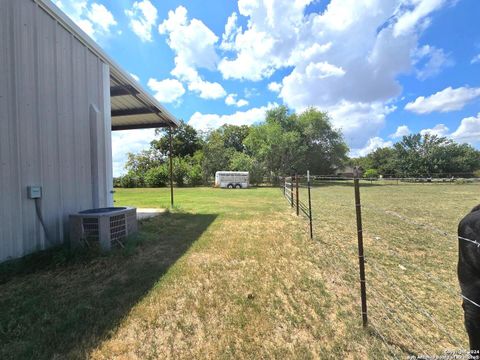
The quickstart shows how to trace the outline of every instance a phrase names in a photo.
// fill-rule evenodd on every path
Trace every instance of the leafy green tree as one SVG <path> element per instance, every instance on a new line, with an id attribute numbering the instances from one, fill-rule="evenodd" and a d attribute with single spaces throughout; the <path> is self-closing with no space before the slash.
<path id="1" fill-rule="evenodd" d="M 358 166 L 362 168 L 363 169 L 367 169 L 374 168 L 372 162 L 372 161 L 368 154 L 367 156 L 352 158 L 351 158 L 346 161 L 345 165 L 348 165 L 352 167 Z"/>
<path id="2" fill-rule="evenodd" d="M 200 164 L 191 164 L 186 175 L 186 181 L 187 185 L 192 186 L 197 186 L 202 184 L 203 182 L 203 175 L 202 168 Z"/>
<path id="3" fill-rule="evenodd" d="M 363 175 L 364 178 L 373 179 L 375 179 L 379 177 L 379 173 L 377 169 L 369 169 L 365 171 Z"/>
<path id="4" fill-rule="evenodd" d="M 266 173 L 276 178 L 282 175 L 291 173 L 302 164 L 303 157 L 305 146 L 300 142 L 301 137 L 299 131 L 285 131 L 280 123 L 274 121 L 270 121 L 266 123 L 256 126 L 252 128 L 249 135 L 244 141 L 248 154 L 253 157 L 263 165 Z"/>
<path id="5" fill-rule="evenodd" d="M 401 141 L 395 144 L 393 148 L 380 148 L 376 150 L 364 157 L 350 160 L 351 165 L 359 165 L 366 169 L 375 169 L 384 176 L 425 177 L 429 176 L 434 177 L 443 177 L 453 175 L 467 175 L 472 174 L 475 170 L 480 168 L 480 152 L 467 144 L 458 144 L 447 138 L 428 134 L 414 134 L 403 137 Z"/>
<path id="6" fill-rule="evenodd" d="M 340 166 L 346 162 L 347 158 L 348 147 L 345 143 L 341 132 L 333 128 L 330 121 L 327 113 L 319 111 L 314 108 L 309 108 L 298 116 L 296 126 L 300 134 L 300 141 L 304 148 L 303 161 L 298 165 L 300 172 L 305 173 L 308 169 L 314 174 L 328 174 L 333 173 L 334 169 Z"/>
<path id="7" fill-rule="evenodd" d="M 232 148 L 238 152 L 243 152 L 245 149 L 243 142 L 248 135 L 250 130 L 249 126 L 244 125 L 240 126 L 226 124 L 214 131 L 219 133 L 224 143 L 224 148 Z"/>
<path id="8" fill-rule="evenodd" d="M 286 107 L 282 106 L 267 112 L 265 123 L 253 127 L 244 142 L 248 154 L 264 165 L 265 172 L 276 177 L 297 171 L 305 173 L 307 169 L 316 174 L 330 173 L 346 161 L 348 149 L 340 132 L 332 128 L 327 114 L 312 108 L 307 110 L 298 116 L 294 113 L 290 113 Z"/>
<path id="9" fill-rule="evenodd" d="M 397 154 L 394 148 L 387 147 L 379 148 L 370 153 L 365 156 L 351 159 L 347 161 L 348 165 L 355 166 L 359 166 L 365 169 L 376 169 L 378 173 L 386 177 L 394 177 L 398 175 L 397 164 Z"/>
<path id="10" fill-rule="evenodd" d="M 232 157 L 230 163 L 229 170 L 234 171 L 248 171 L 250 176 L 250 184 L 258 184 L 262 182 L 263 178 L 264 172 L 263 168 L 260 163 L 253 158 L 248 155 L 244 153 L 236 152 Z"/>
<path id="11" fill-rule="evenodd" d="M 120 187 L 125 188 L 131 188 L 140 187 L 144 186 L 144 183 L 143 178 L 140 178 L 134 174 L 130 172 L 118 178 L 118 183 Z"/>
<path id="12" fill-rule="evenodd" d="M 191 126 L 187 124 L 181 119 L 180 126 L 171 130 L 167 128 L 160 129 L 156 129 L 156 135 L 160 135 L 160 138 L 152 141 L 151 144 L 152 148 L 157 150 L 164 158 L 168 156 L 170 147 L 169 138 L 169 131 L 172 131 L 172 139 L 173 155 L 176 157 L 192 156 L 194 153 L 202 148 L 202 140 L 197 131 Z"/>
<path id="13" fill-rule="evenodd" d="M 149 169 L 153 167 L 160 166 L 163 161 L 162 156 L 155 148 L 150 148 L 150 149 L 142 151 L 137 154 L 129 153 L 127 154 L 128 158 L 125 167 L 127 171 L 135 176 L 142 178 Z"/>
<path id="14" fill-rule="evenodd" d="M 204 180 L 207 182 L 214 175 L 216 171 L 227 170 L 229 169 L 229 164 L 232 157 L 235 152 L 233 148 L 226 149 L 224 143 L 222 136 L 219 132 L 214 131 L 208 135 L 203 148 L 203 155 L 202 166 L 204 174 Z"/>
<path id="15" fill-rule="evenodd" d="M 145 175 L 145 182 L 147 186 L 152 187 L 164 187 L 168 184 L 169 180 L 169 170 L 167 164 L 163 164 L 163 165 L 155 167 L 152 168 L 147 171 Z"/>
<path id="16" fill-rule="evenodd" d="M 176 185 L 180 187 L 184 186 L 187 180 L 187 176 L 189 172 L 191 166 L 188 160 L 189 156 L 185 158 L 177 157 L 173 159 L 173 180 Z"/>
<path id="17" fill-rule="evenodd" d="M 234 171 L 250 171 L 253 165 L 254 160 L 251 157 L 244 153 L 239 152 L 235 152 L 230 160 L 229 166 L 229 170 Z"/>

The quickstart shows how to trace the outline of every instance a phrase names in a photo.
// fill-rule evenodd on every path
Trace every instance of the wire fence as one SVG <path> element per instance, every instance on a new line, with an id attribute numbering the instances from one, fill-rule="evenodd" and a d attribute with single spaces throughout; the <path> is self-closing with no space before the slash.
<path id="1" fill-rule="evenodd" d="M 412 262 L 413 257 L 404 249 L 395 248 L 395 241 L 385 241 L 380 252 L 377 245 L 369 239 L 381 238 L 375 232 L 364 228 L 361 211 L 366 210 L 370 214 L 380 214 L 389 221 L 381 225 L 387 227 L 392 221 L 401 223 L 406 231 L 410 228 L 429 233 L 429 237 L 444 239 L 448 241 L 464 241 L 480 247 L 478 240 L 458 236 L 429 223 L 420 221 L 395 211 L 372 205 L 361 204 L 360 177 L 312 176 L 303 176 L 297 175 L 285 178 L 281 187 L 284 195 L 292 208 L 296 210 L 297 215 L 304 214 L 309 221 L 311 238 L 313 238 L 313 222 L 319 222 L 319 217 L 312 218 L 312 201 L 317 199 L 312 199 L 311 190 L 323 183 L 339 182 L 353 187 L 354 205 L 338 202 L 334 205 L 343 208 L 355 209 L 357 251 L 351 246 L 342 249 L 340 253 L 338 247 L 327 242 L 321 242 L 328 252 L 326 261 L 336 270 L 340 266 L 352 273 L 358 272 L 362 321 L 365 328 L 384 344 L 392 358 L 401 358 L 406 355 L 419 356 L 426 350 L 441 349 L 456 350 L 455 355 L 461 354 L 459 358 L 468 358 L 465 339 L 460 339 L 458 335 L 463 332 L 463 321 L 458 316 L 461 300 L 480 308 L 480 304 L 461 293 L 458 287 L 445 280 L 445 274 L 432 272 L 435 267 L 423 263 L 423 258 L 417 263 Z M 345 260 L 345 255 L 358 257 L 358 269 L 354 269 L 350 261 Z M 392 267 L 397 264 L 403 276 L 392 276 Z M 438 244 L 426 243 L 424 251 L 428 252 Z M 364 235 L 368 237 L 369 241 L 364 245 Z M 461 332 L 452 331 L 452 328 L 460 328 Z M 453 316 L 450 310 L 453 305 L 455 310 Z M 394 180 L 403 181 L 407 180 L 403 178 Z M 364 246 L 369 255 L 365 255 Z M 455 273 L 448 274 L 456 277 Z"/>
<path id="2" fill-rule="evenodd" d="M 307 181 L 306 185 L 300 185 L 300 176 L 296 175 L 292 177 L 288 177 L 284 179 L 282 186 L 284 195 L 291 206 L 291 207 L 296 209 L 297 217 L 301 213 L 306 216 L 309 221 L 310 238 L 313 239 L 313 225 L 312 210 L 311 193 L 311 189 L 310 176 L 308 171 L 307 176 Z M 307 202 L 301 200 L 300 195 L 300 188 L 306 189 L 308 196 Z"/>

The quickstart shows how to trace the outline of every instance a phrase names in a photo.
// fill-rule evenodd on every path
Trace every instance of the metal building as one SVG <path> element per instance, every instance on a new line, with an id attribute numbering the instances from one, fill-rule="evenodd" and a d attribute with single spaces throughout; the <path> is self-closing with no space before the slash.
<path id="1" fill-rule="evenodd" d="M 78 27 L 49 0 L 0 0 L 0 261 L 18 257 L 63 242 L 68 231 L 68 215 L 84 209 L 113 205 L 111 130 L 118 130 L 178 126 L 178 121 L 108 56 Z M 34 200 L 39 194 L 27 194 L 30 186 L 41 188 L 41 198 Z M 38 212 L 42 215 L 47 232 L 43 230 L 39 218 Z"/>

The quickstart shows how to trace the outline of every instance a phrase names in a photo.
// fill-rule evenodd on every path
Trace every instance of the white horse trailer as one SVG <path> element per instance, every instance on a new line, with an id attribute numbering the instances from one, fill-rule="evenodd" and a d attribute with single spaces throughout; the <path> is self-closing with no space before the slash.
<path id="1" fill-rule="evenodd" d="M 249 188 L 249 172 L 224 171 L 218 171 L 215 175 L 215 187 L 225 188 L 229 188 L 231 189 L 236 188 L 240 189 L 241 188 Z"/>

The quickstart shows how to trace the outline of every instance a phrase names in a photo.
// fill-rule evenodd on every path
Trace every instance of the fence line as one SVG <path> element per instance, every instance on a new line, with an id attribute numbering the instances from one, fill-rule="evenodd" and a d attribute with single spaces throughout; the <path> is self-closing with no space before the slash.
<path id="1" fill-rule="evenodd" d="M 286 197 L 292 208 L 296 208 L 296 213 L 298 217 L 300 215 L 300 211 L 306 216 L 309 221 L 310 238 L 313 239 L 313 231 L 311 203 L 310 180 L 309 172 L 307 172 L 307 181 L 308 201 L 308 205 L 300 200 L 300 188 L 305 188 L 305 186 L 301 186 L 299 182 L 301 177 L 298 174 L 293 177 L 285 177 L 283 185 L 283 192 L 285 197 Z M 295 196 L 294 193 L 294 186 L 295 188 Z"/>
<path id="2" fill-rule="evenodd" d="M 368 312 L 367 305 L 370 301 L 376 311 L 380 305 L 384 310 L 385 319 L 389 319 L 396 325 L 396 329 L 406 337 L 411 339 L 413 345 L 417 345 L 417 341 L 408 330 L 408 321 L 394 316 L 400 308 L 409 309 L 414 308 L 417 314 L 428 319 L 441 336 L 445 336 L 452 345 L 459 347 L 461 342 L 455 335 L 451 334 L 438 318 L 415 298 L 415 292 L 410 292 L 391 281 L 386 277 L 381 275 L 385 273 L 377 265 L 374 257 L 365 257 L 363 249 L 363 234 L 372 234 L 363 228 L 362 219 L 362 209 L 384 213 L 410 225 L 417 226 L 434 232 L 445 237 L 468 242 L 480 247 L 480 241 L 454 235 L 431 224 L 417 221 L 397 212 L 376 207 L 362 205 L 360 199 L 360 181 L 369 179 L 360 179 L 358 172 L 355 177 L 323 176 L 313 176 L 307 175 L 307 184 L 299 182 L 306 177 L 297 175 L 293 177 L 286 178 L 282 186 L 284 195 L 292 206 L 296 208 L 297 215 L 303 213 L 310 221 L 311 230 L 313 221 L 311 207 L 312 207 L 311 188 L 315 185 L 321 185 L 327 181 L 352 181 L 354 189 L 355 205 L 355 210 L 357 221 L 358 259 L 359 263 L 361 311 L 364 328 L 368 324 L 379 336 L 394 357 L 397 357 L 390 344 L 376 326 L 377 320 L 373 319 L 373 323 L 368 321 Z M 415 275 L 419 275 L 421 279 L 426 279 L 453 294 L 460 297 L 480 308 L 480 304 L 476 303 L 448 285 L 448 283 L 436 276 L 426 269 L 428 265 L 423 269 L 416 264 L 412 265 L 407 261 L 406 265 L 415 270 Z M 384 178 L 383 180 L 392 180 L 410 182 L 426 182 L 439 183 L 439 180 L 456 180 L 453 178 Z M 334 268 L 342 263 L 333 260 L 342 260 L 346 269 L 351 268 L 352 263 L 340 256 L 335 259 L 328 256 L 323 260 Z M 390 290 L 397 294 L 394 299 L 379 290 L 377 284 L 385 281 Z M 371 276 L 375 286 L 369 287 L 370 296 L 367 303 L 366 275 Z M 308 190 L 308 205 L 299 198 L 299 190 Z M 335 250 L 327 241 L 325 248 L 335 255 Z M 443 318 L 450 323 L 455 318 L 448 316 Z M 348 204 L 338 203 L 339 206 L 353 208 Z M 429 300 L 428 309 L 435 308 Z M 393 251 L 387 241 L 386 248 Z M 313 231 L 309 230 L 312 238 L 313 238 Z M 370 271 L 365 273 L 366 267 Z M 352 255 L 352 251 L 346 252 Z M 429 249 L 428 245 L 425 249 Z M 447 311 L 447 315 L 451 314 Z"/>

